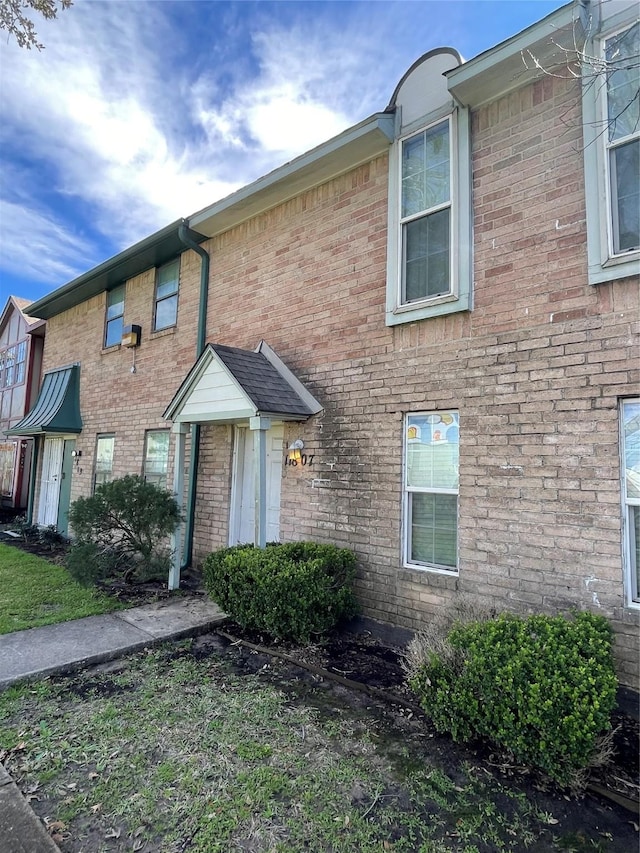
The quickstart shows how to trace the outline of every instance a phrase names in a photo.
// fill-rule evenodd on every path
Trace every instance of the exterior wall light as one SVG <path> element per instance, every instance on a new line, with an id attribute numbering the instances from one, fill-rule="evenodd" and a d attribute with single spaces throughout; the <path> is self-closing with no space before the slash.
<path id="1" fill-rule="evenodd" d="M 288 452 L 288 459 L 292 462 L 299 462 L 302 457 L 302 451 L 304 447 L 304 443 L 301 439 L 297 439 L 289 445 Z"/>

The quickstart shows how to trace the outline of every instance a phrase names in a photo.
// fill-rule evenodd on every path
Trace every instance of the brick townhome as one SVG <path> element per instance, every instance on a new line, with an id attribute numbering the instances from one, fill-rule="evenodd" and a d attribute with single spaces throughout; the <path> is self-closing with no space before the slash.
<path id="1" fill-rule="evenodd" d="M 366 616 L 414 629 L 463 596 L 482 604 L 527 612 L 588 608 L 610 617 L 615 630 L 618 671 L 622 683 L 638 689 L 638 541 L 640 537 L 640 403 L 638 396 L 639 261 L 637 173 L 639 142 L 636 100 L 620 119 L 618 105 L 633 82 L 625 57 L 639 53 L 635 4 L 602 3 L 568 6 L 466 64 L 450 49 L 431 51 L 409 69 L 385 110 L 207 209 L 162 230 L 30 306 L 30 313 L 48 320 L 44 383 L 58 381 L 57 404 L 68 413 L 69 433 L 52 436 L 38 402 L 23 429 L 40 434 L 39 471 L 32 484 L 39 519 L 59 512 L 52 477 L 66 463 L 71 479 L 70 499 L 87 494 L 103 479 L 138 471 L 183 493 L 188 517 L 177 562 L 200 562 L 212 549 L 239 541 L 310 539 L 352 547 L 359 560 L 358 591 Z M 587 53 L 619 63 L 608 79 L 591 63 L 580 80 L 569 71 L 564 50 L 585 32 Z M 526 66 L 522 57 L 535 57 L 548 74 Z M 79 378 L 79 415 L 73 408 L 74 381 Z"/>

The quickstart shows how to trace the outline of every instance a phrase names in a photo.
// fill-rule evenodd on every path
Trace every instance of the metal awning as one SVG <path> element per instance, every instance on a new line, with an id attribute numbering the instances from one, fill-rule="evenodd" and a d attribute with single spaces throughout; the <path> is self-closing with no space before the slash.
<path id="1" fill-rule="evenodd" d="M 31 411 L 17 424 L 7 431 L 8 435 L 35 435 L 47 433 L 69 433 L 76 434 L 82 432 L 82 423 L 79 400 L 79 365 L 72 365 L 46 374 L 38 397 Z"/>

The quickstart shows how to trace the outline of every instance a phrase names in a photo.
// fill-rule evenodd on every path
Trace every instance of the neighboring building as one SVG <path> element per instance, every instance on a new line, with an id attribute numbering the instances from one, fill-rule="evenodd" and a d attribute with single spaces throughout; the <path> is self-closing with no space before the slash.
<path id="1" fill-rule="evenodd" d="M 27 509 L 33 445 L 32 438 L 11 436 L 11 428 L 21 420 L 33 405 L 38 393 L 46 322 L 29 316 L 26 312 L 30 302 L 10 295 L 5 305 L 0 320 L 0 506 L 13 512 Z"/>
<path id="2" fill-rule="evenodd" d="M 42 463 L 35 496 L 39 521 L 57 518 L 70 498 L 90 494 L 96 482 L 135 471 L 171 486 L 186 499 L 185 559 L 200 563 L 210 550 L 240 541 L 314 539 L 353 548 L 359 560 L 358 591 L 366 616 L 414 629 L 462 598 L 504 609 L 546 612 L 586 607 L 609 617 L 615 630 L 618 671 L 622 683 L 638 688 L 640 433 L 638 362 L 640 244 L 637 170 L 640 145 L 638 102 L 632 95 L 639 36 L 635 3 L 566 6 L 506 42 L 464 64 L 453 49 L 433 50 L 408 69 L 386 109 L 186 221 L 176 222 L 42 299 L 29 310 L 48 321 L 43 392 L 56 405 L 46 407 L 41 397 L 17 431 L 41 437 Z M 590 64 L 582 81 L 567 64 L 568 51 L 585 32 L 587 53 L 617 63 L 615 71 Z"/>

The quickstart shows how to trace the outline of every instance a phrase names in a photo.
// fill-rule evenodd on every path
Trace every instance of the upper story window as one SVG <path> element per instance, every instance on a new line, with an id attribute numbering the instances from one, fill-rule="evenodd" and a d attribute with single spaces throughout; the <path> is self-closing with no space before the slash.
<path id="1" fill-rule="evenodd" d="M 157 269 L 153 330 L 156 331 L 175 326 L 177 322 L 178 298 L 180 266 L 180 260 L 177 259 L 162 266 Z"/>
<path id="2" fill-rule="evenodd" d="M 448 48 L 429 53 L 413 66 L 397 87 L 390 105 L 396 112 L 396 140 L 390 152 L 386 323 L 393 325 L 470 309 L 472 305 L 471 167 L 469 110 L 454 106 L 443 73 L 460 64 L 459 56 Z"/>
<path id="3" fill-rule="evenodd" d="M 104 347 L 108 347 L 120 344 L 122 338 L 125 297 L 125 285 L 123 284 L 106 293 L 107 295 L 105 333 Z"/>
<path id="4" fill-rule="evenodd" d="M 27 346 L 26 341 L 22 341 L 7 348 L 0 353 L 0 388 L 23 383 L 25 379 Z"/>
<path id="5" fill-rule="evenodd" d="M 594 284 L 628 276 L 640 274 L 640 101 L 637 60 L 640 50 L 640 23 L 623 22 L 615 18 L 604 24 L 608 31 L 585 47 L 585 53 L 593 58 L 585 62 L 583 70 L 583 109 L 584 155 L 589 272 L 589 281 Z"/>
<path id="6" fill-rule="evenodd" d="M 451 290 L 451 240 L 450 119 L 445 120 L 402 141 L 402 155 L 400 240 L 402 244 L 401 265 L 401 303 L 406 304 L 449 294 Z"/>
<path id="7" fill-rule="evenodd" d="M 610 217 L 612 254 L 616 255 L 640 249 L 640 92 L 638 70 L 638 57 L 640 53 L 640 23 L 605 41 L 605 60 L 608 71 L 606 92 L 607 108 L 607 157 L 611 206 Z"/>

